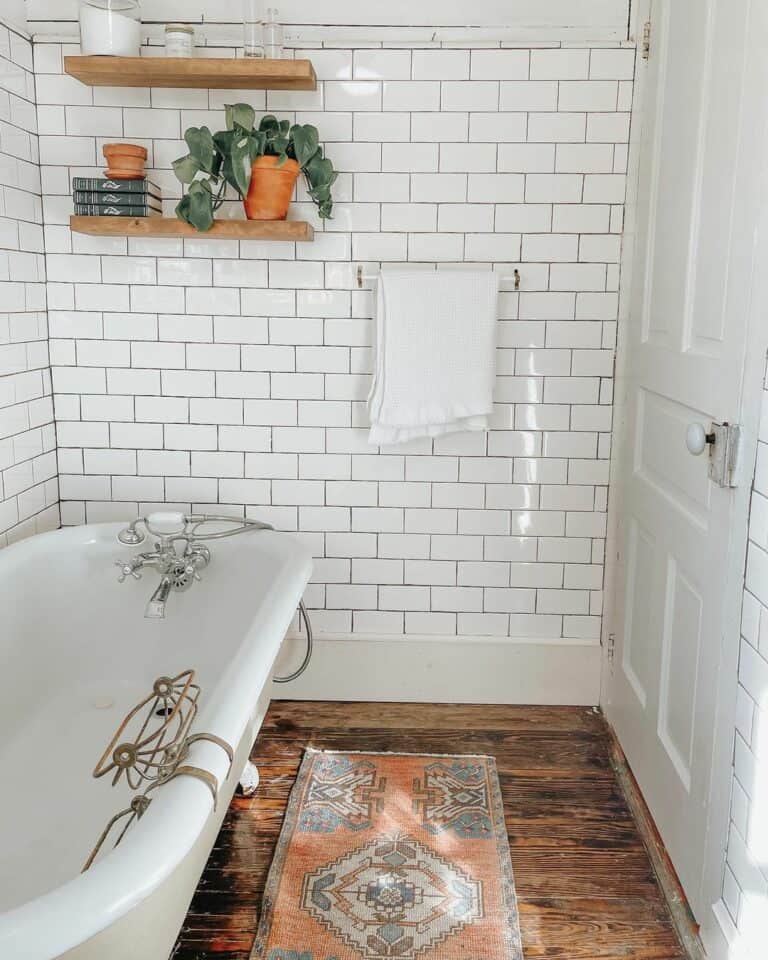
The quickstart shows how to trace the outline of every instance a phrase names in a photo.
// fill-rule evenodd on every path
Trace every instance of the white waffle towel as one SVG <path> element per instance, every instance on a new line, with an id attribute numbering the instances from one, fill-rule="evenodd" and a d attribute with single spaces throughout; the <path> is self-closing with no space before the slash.
<path id="1" fill-rule="evenodd" d="M 492 409 L 495 377 L 498 276 L 490 270 L 425 270 L 386 270 L 379 275 L 376 292 L 377 347 L 374 378 L 368 401 L 371 424 L 369 443 L 380 445 L 401 443 L 415 438 L 436 436 L 453 432 L 487 430 Z"/>

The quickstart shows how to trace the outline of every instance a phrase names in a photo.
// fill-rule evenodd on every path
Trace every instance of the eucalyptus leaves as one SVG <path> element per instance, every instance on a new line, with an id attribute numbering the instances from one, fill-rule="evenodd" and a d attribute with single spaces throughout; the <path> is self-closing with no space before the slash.
<path id="1" fill-rule="evenodd" d="M 310 196 L 317 206 L 320 218 L 330 218 L 333 205 L 331 189 L 338 175 L 329 159 L 325 157 L 317 129 L 311 125 L 293 125 L 266 114 L 255 129 L 255 111 L 250 105 L 240 103 L 226 106 L 226 130 L 214 134 L 206 127 L 191 127 L 184 133 L 189 153 L 173 162 L 174 173 L 188 189 L 176 209 L 177 216 L 201 231 L 207 231 L 213 226 L 215 213 L 224 202 L 226 189 L 229 184 L 243 199 L 248 195 L 254 162 L 263 156 L 277 157 L 276 168 L 280 168 L 289 160 L 295 160 L 304 174 Z"/>

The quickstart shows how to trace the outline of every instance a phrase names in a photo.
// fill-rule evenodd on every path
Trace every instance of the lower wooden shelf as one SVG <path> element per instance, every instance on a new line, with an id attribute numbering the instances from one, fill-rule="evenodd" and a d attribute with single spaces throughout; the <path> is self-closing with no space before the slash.
<path id="1" fill-rule="evenodd" d="M 64 58 L 64 71 L 87 85 L 98 86 L 176 88 L 211 88 L 231 90 L 256 89 L 289 90 L 315 90 L 317 85 L 316 74 L 311 62 L 303 59 L 240 59 L 211 57 L 201 58 L 168 58 L 161 55 L 142 57 L 87 56 L 68 56 Z"/>
<path id="2" fill-rule="evenodd" d="M 70 226 L 73 232 L 95 236 L 118 237 L 141 237 L 148 238 L 177 237 L 203 239 L 251 239 L 267 241 L 285 241 L 306 242 L 314 240 L 314 230 L 310 223 L 303 221 L 276 221 L 226 220 L 216 221 L 210 231 L 201 232 L 179 219 L 154 217 L 138 218 L 103 216 L 70 216 Z"/>

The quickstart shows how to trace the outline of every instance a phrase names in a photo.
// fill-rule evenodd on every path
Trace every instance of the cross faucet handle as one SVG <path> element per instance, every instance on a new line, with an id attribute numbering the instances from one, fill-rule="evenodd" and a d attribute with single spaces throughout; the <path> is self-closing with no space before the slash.
<path id="1" fill-rule="evenodd" d="M 129 576 L 136 580 L 140 580 L 142 576 L 138 571 L 134 562 L 125 562 L 117 559 L 113 564 L 121 568 L 121 574 L 118 579 L 118 583 L 123 583 Z"/>

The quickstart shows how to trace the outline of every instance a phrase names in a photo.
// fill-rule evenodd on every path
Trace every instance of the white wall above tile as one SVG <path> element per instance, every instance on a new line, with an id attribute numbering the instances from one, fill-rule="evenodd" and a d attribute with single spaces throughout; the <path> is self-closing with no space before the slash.
<path id="1" fill-rule="evenodd" d="M 510 36 L 517 34 L 522 38 L 548 40 L 581 39 L 618 41 L 626 38 L 630 0 L 531 0 L 465 0 L 451 3 L 444 0 L 391 0 L 385 4 L 377 0 L 327 0 L 321 4 L 300 0 L 283 0 L 279 6 L 281 18 L 296 33 L 295 25 L 310 27 L 331 27 L 349 37 L 349 28 L 420 30 L 419 37 L 429 39 L 430 31 L 447 28 L 457 35 L 468 28 L 483 29 Z M 215 25 L 237 22 L 239 11 L 239 3 L 223 4 L 214 0 L 142 0 L 142 15 L 145 23 L 179 20 Z M 59 22 L 72 22 L 77 18 L 78 0 L 26 0 L 31 30 Z"/>
<path id="2" fill-rule="evenodd" d="M 26 0 L 3 0 L 0 3 L 0 18 L 4 19 L 8 24 L 21 30 L 28 29 L 27 18 Z"/>

